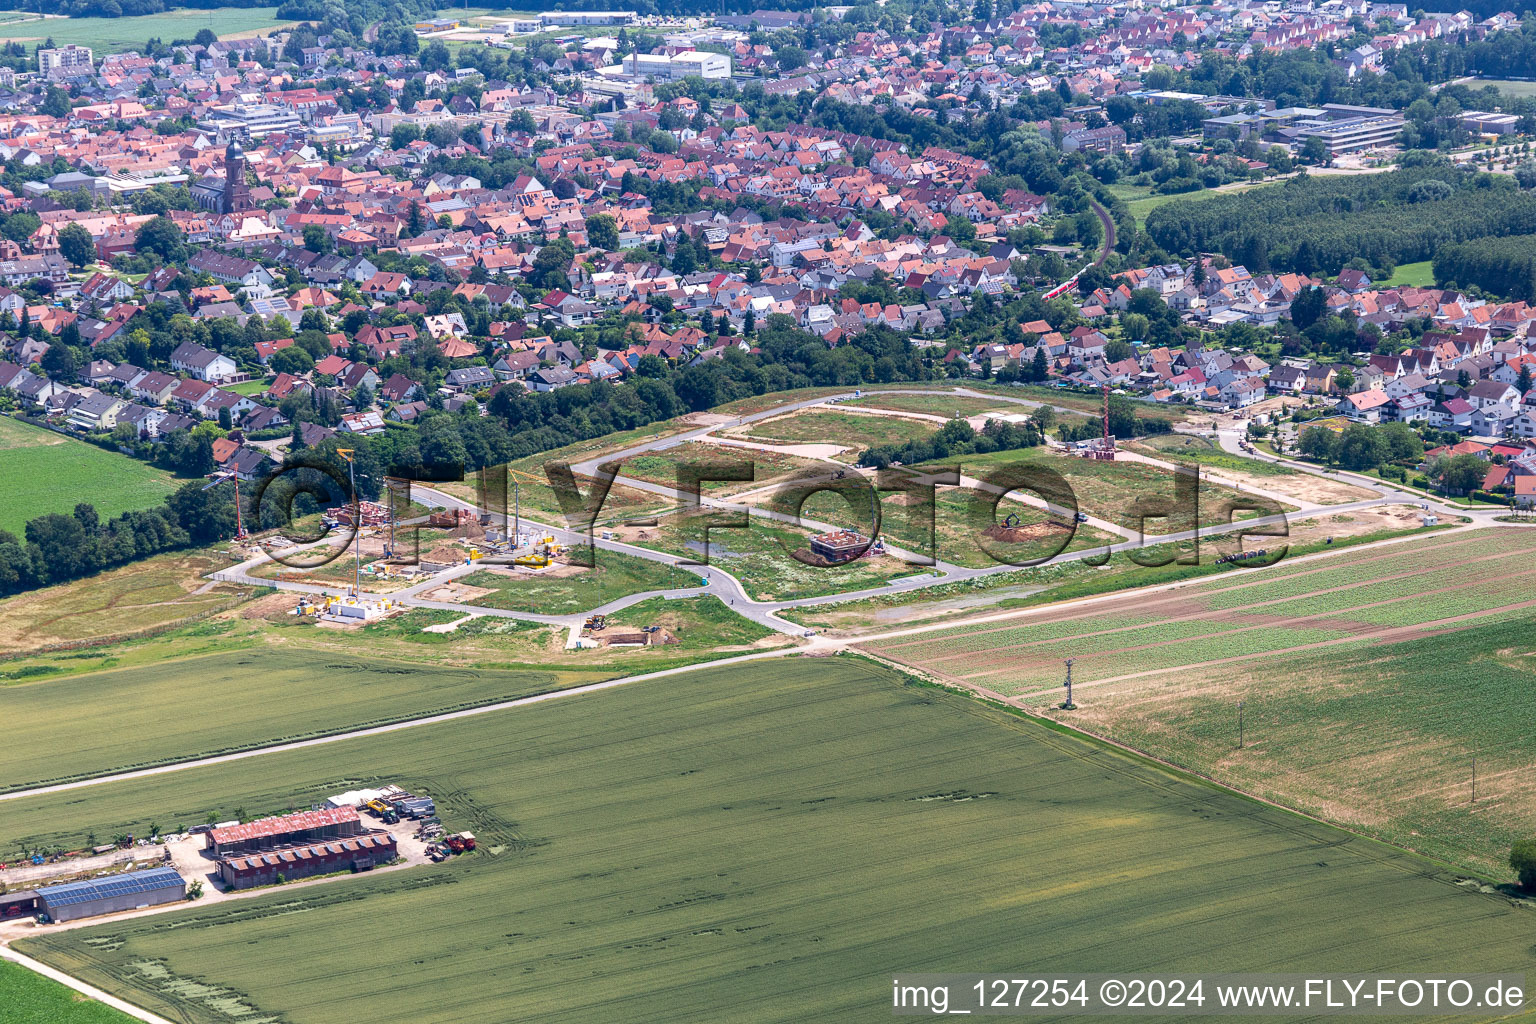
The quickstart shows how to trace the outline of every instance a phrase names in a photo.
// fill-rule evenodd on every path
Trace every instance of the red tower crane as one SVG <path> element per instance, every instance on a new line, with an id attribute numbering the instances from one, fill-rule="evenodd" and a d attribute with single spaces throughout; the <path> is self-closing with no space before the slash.
<path id="1" fill-rule="evenodd" d="M 235 506 L 237 521 L 237 532 L 234 539 L 241 541 L 246 540 L 248 535 L 243 526 L 243 517 L 239 489 L 239 482 L 238 473 L 231 471 L 226 471 L 215 475 L 210 483 L 201 490 L 206 491 L 228 480 L 234 480 Z"/>

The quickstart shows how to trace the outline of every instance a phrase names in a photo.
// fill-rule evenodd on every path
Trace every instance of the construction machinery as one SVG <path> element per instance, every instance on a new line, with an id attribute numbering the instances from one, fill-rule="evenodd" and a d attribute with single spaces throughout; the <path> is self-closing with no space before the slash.
<path id="1" fill-rule="evenodd" d="M 392 810 L 390 806 L 381 800 L 375 798 L 366 802 L 365 807 L 376 815 L 381 817 L 388 813 Z"/>

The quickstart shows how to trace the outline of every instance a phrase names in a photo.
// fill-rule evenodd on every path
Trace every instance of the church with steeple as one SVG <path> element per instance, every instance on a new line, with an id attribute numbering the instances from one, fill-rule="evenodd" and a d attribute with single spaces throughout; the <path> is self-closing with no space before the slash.
<path id="1" fill-rule="evenodd" d="M 194 201 L 202 208 L 218 214 L 241 213 L 255 209 L 256 205 L 251 196 L 251 189 L 245 178 L 246 162 L 244 151 L 237 139 L 231 138 L 226 146 L 224 157 L 223 175 L 209 174 L 193 185 L 191 190 Z"/>

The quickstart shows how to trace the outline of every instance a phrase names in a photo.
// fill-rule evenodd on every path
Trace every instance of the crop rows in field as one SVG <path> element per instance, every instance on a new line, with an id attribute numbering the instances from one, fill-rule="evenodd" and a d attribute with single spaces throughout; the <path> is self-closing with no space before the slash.
<path id="1" fill-rule="evenodd" d="M 1377 552 L 1378 557 L 1368 560 L 1352 560 L 1347 564 L 1333 565 L 1330 559 L 1297 565 L 1303 570 L 1272 579 L 1268 573 L 1248 575 L 1236 585 L 1214 591 L 1203 586 L 1194 592 L 1204 605 L 1213 610 L 1236 608 L 1256 601 L 1300 597 L 1341 586 L 1373 585 L 1390 577 L 1471 563 L 1487 566 L 1474 560 L 1499 557 L 1499 552 L 1472 549 L 1442 550 L 1414 553 L 1412 558 L 1404 558 L 1402 551 L 1391 554 Z"/>
<path id="2" fill-rule="evenodd" d="M 1353 633 L 1340 629 L 1282 627 L 1246 630 L 1131 650 L 1116 650 L 1084 656 L 1074 666 L 1074 676 L 1084 682 L 1175 668 L 1187 665 L 1282 651 L 1307 645 L 1349 638 Z M 1028 657 L 1022 660 L 1005 654 L 998 658 L 976 657 L 961 678 L 983 682 L 993 688 L 1015 692 L 1037 685 L 1060 684 L 1063 672 L 1061 659 L 1069 655 L 1078 658 L 1068 646 L 1058 658 Z M 996 676 L 1008 673 L 1007 685 L 997 685 Z"/>
<path id="3" fill-rule="evenodd" d="M 1533 579 L 1515 552 L 1531 542 L 1516 531 L 1490 531 L 1462 542 L 1393 546 L 1337 563 L 1330 559 L 1307 563 L 1272 578 L 1267 570 L 1243 575 L 1241 583 L 1213 590 L 1200 584 L 1140 597 L 1128 595 L 1055 621 L 954 628 L 872 645 L 878 651 L 954 678 L 976 680 L 1007 693 L 1058 680 L 1064 658 L 1078 659 L 1074 675 L 1085 682 L 1264 654 L 1330 641 L 1368 638 L 1394 628 L 1419 626 L 1430 629 L 1440 620 L 1487 612 L 1524 599 Z"/>
<path id="4" fill-rule="evenodd" d="M 964 634 L 947 636 L 940 642 L 925 636 L 896 640 L 881 646 L 882 650 L 921 649 L 928 657 L 935 657 L 989 650 L 1002 646 L 1075 636 L 1083 631 L 1083 619 L 1074 618 L 1063 621 L 1005 627 L 979 626 Z M 1121 616 L 1094 620 L 1095 624 L 1104 629 L 1130 629 L 1161 621 L 1158 617 L 1136 616 Z"/>
<path id="5" fill-rule="evenodd" d="M 1197 784 L 844 657 L 726 668 L 488 716 L 19 802 L 3 813 L 53 830 L 113 830 L 128 815 L 231 800 L 261 812 L 284 791 L 305 802 L 330 788 L 388 778 L 437 795 L 448 827 L 516 834 L 446 864 L 267 893 L 236 905 L 193 907 L 24 940 L 23 950 L 186 1024 L 272 1019 L 288 1024 L 349 1024 L 362 1004 L 376 1024 L 685 1020 L 843 1022 L 887 1020 L 891 964 L 956 971 L 982 963 L 1028 963 L 1037 970 L 1168 972 L 1204 969 L 1254 970 L 1279 962 L 1330 971 L 1536 970 L 1526 915 L 1505 901 L 1455 887 L 1435 865 Z M 389 964 L 389 998 L 378 998 L 378 963 Z"/>
<path id="6" fill-rule="evenodd" d="M 1456 593 L 1462 588 L 1472 587 L 1479 595 L 1489 594 L 1494 586 L 1520 579 L 1529 587 L 1535 567 L 1518 574 L 1490 578 L 1488 564 L 1454 566 L 1399 578 L 1370 581 L 1314 595 L 1253 604 L 1228 611 L 1233 614 L 1261 614 L 1288 617 L 1325 615 L 1337 613 L 1354 620 L 1353 610 L 1365 606 L 1402 602 L 1411 599 L 1411 606 L 1424 619 L 1440 618 L 1438 602 L 1447 592 Z"/>
<path id="7" fill-rule="evenodd" d="M 1261 577 L 1250 573 L 1241 573 L 1200 582 L 1199 591 L 1209 593 L 1245 588 L 1260 583 L 1278 586 L 1278 581 L 1326 570 L 1354 571 L 1357 578 L 1367 577 L 1380 571 L 1390 574 L 1390 570 L 1381 567 L 1401 564 L 1405 552 L 1411 551 L 1412 566 L 1433 566 L 1494 553 L 1528 550 L 1529 544 L 1511 544 L 1512 539 L 1501 536 L 1502 532 L 1481 531 L 1476 533 L 1432 536 L 1406 546 L 1391 544 L 1376 548 L 1358 549 L 1320 560 L 1284 560 L 1265 570 Z"/>

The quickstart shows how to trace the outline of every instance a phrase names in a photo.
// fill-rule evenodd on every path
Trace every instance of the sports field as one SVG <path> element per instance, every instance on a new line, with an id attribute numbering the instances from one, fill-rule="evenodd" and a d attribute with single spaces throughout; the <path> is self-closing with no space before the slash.
<path id="1" fill-rule="evenodd" d="M 91 502 L 103 520 L 127 511 L 158 505 L 177 483 L 167 472 L 116 452 L 105 450 L 10 417 L 0 417 L 0 463 L 4 468 L 5 485 L 0 488 L 0 528 L 21 537 L 27 520 L 49 513 L 70 513 L 78 502 Z"/>
<path id="2" fill-rule="evenodd" d="M 8 1024 L 131 1024 L 132 1018 L 99 1002 L 87 999 L 62 985 L 15 964 L 0 960 L 0 1007 L 4 1008 L 4 1021 Z"/>
<path id="3" fill-rule="evenodd" d="M 1023 698 L 1025 705 L 1046 713 L 1063 698 L 1064 659 L 1073 658 L 1074 698 L 1081 707 L 1069 720 L 1180 763 L 1458 863 L 1491 870 L 1536 809 L 1524 779 L 1533 766 L 1527 726 L 1536 712 L 1536 694 L 1528 684 L 1536 631 L 1530 624 L 1536 533 L 1490 528 L 1359 550 L 1339 556 L 1284 562 L 1270 570 L 1219 576 L 1153 594 L 1138 594 L 1011 619 L 875 642 L 870 649 L 957 682 Z M 1470 760 L 1477 755 L 1485 779 L 1478 807 L 1470 807 Z M 1245 749 L 1237 753 L 1236 704 L 1245 701 Z"/>
<path id="4" fill-rule="evenodd" d="M 447 864 L 22 940 L 18 948 L 190 1024 L 269 1018 L 293 1024 L 344 1024 L 362 1004 L 377 1022 L 632 1021 L 886 1021 L 891 974 L 911 970 L 1155 971 L 1180 969 L 1529 970 L 1534 962 L 1526 912 L 1467 887 L 1427 862 L 1195 783 L 847 657 L 724 668 L 466 721 L 0 806 L 0 830 L 117 831 L 142 812 L 173 821 L 209 804 L 237 801 L 253 814 L 386 777 L 435 794 L 448 827 L 474 830 L 482 850 Z M 379 964 L 388 963 L 389 998 L 378 998 Z"/>
<path id="5" fill-rule="evenodd" d="M 35 45 L 50 37 L 57 46 L 72 44 L 92 47 L 97 53 L 97 59 L 108 52 L 139 47 L 152 37 L 168 42 L 177 39 L 191 40 L 201 29 L 209 28 L 219 37 L 251 35 L 294 24 L 292 20 L 281 20 L 276 17 L 277 6 L 243 8 L 179 9 L 153 15 L 111 18 L 98 17 L 36 18 L 35 13 L 16 12 L 16 20 L 0 20 L 0 39 L 22 41 Z"/>

